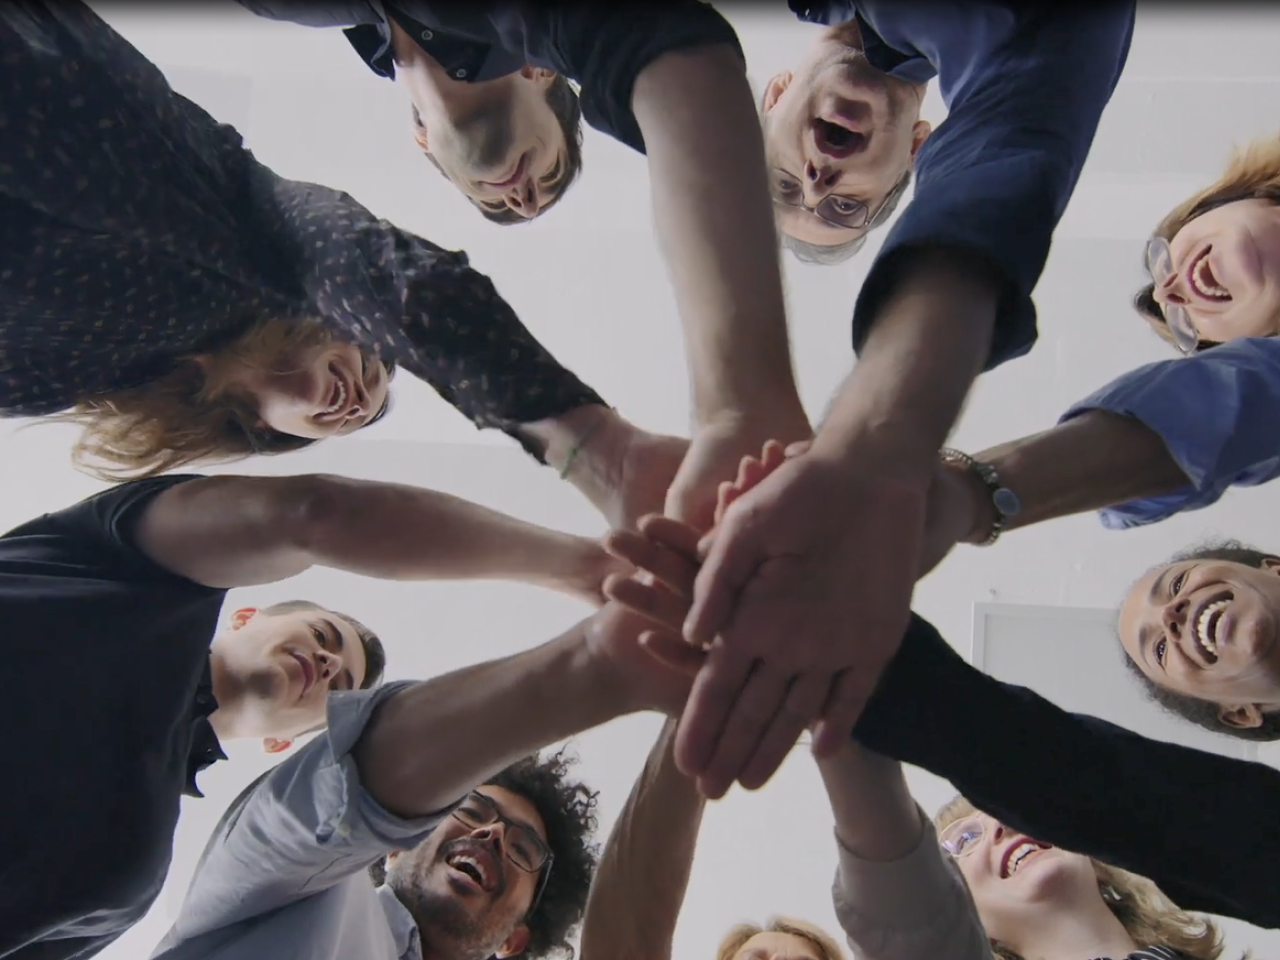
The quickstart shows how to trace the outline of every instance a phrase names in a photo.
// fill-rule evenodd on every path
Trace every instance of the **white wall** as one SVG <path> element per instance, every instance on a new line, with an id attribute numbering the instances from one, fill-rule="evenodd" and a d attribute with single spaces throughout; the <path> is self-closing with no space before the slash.
<path id="1" fill-rule="evenodd" d="M 504 231 L 482 221 L 428 166 L 407 136 L 407 110 L 398 89 L 368 73 L 340 34 L 257 20 L 226 1 L 186 8 L 103 4 L 104 17 L 167 70 L 177 87 L 244 132 L 257 155 L 285 175 L 346 189 L 376 212 L 447 246 L 465 248 L 549 347 L 637 422 L 656 429 L 681 432 L 688 418 L 681 349 L 673 302 L 651 233 L 643 159 L 591 130 L 586 133 L 587 173 L 562 205 L 534 224 Z M 1038 291 L 1042 335 L 1034 354 L 981 380 L 954 441 L 969 450 L 1045 428 L 1066 405 L 1125 369 L 1169 354 L 1125 306 L 1140 281 L 1142 241 L 1162 212 L 1216 175 L 1231 141 L 1274 132 L 1280 16 L 1265 9 L 1236 13 L 1143 8 L 1126 76 L 1107 115 Z M 1276 546 L 1280 538 L 1272 512 L 1279 490 L 1234 493 L 1212 510 L 1120 536 L 1085 516 L 1014 534 L 992 551 L 963 549 L 919 587 L 915 607 L 967 651 L 974 600 L 1109 608 L 1144 567 L 1209 530 Z M 676 956 L 709 958 L 720 935 L 732 922 L 778 912 L 799 915 L 835 929 L 828 888 L 834 863 L 824 799 L 808 756 L 798 750 L 766 790 L 753 795 L 736 792 L 709 811 Z M 588 534 L 603 525 L 577 497 L 498 435 L 478 434 L 425 386 L 401 379 L 396 414 L 361 437 L 241 470 L 268 473 L 320 470 L 435 486 L 546 524 Z M 518 650 L 557 633 L 585 613 L 569 600 L 513 586 L 397 586 L 317 571 L 271 589 L 240 591 L 232 603 L 316 595 L 365 619 L 387 639 L 393 677 L 421 677 Z M 855 265 L 821 269 L 787 262 L 797 368 L 806 401 L 816 416 L 849 366 L 848 319 L 854 295 L 878 244 L 873 240 Z M 69 469 L 64 427 L 0 428 L 0 529 L 68 503 L 97 486 Z M 233 747 L 234 764 L 219 764 L 202 778 L 208 798 L 185 806 L 169 888 L 148 919 L 102 957 L 111 960 L 144 956 L 163 932 L 195 857 L 226 802 L 267 763 L 252 747 Z M 601 789 L 601 837 L 613 822 L 658 725 L 655 718 L 622 720 L 578 739 L 584 776 Z M 813 34 L 778 2 L 773 10 L 727 8 L 740 31 L 757 84 L 795 60 Z M 951 795 L 947 784 L 913 770 L 912 786 L 930 811 Z M 946 114 L 934 93 L 924 111 L 935 123 Z M 1252 938 L 1236 927 L 1229 944 L 1236 955 Z"/>

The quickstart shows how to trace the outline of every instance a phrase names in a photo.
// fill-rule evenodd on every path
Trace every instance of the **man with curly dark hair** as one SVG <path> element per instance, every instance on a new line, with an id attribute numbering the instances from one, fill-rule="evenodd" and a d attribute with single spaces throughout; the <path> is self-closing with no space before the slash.
<path id="1" fill-rule="evenodd" d="M 533 753 L 506 768 L 474 791 L 491 800 L 496 794 L 511 795 L 530 804 L 541 821 L 546 847 L 552 854 L 542 869 L 544 876 L 530 909 L 512 925 L 490 924 L 487 929 L 483 921 L 463 921 L 462 938 L 457 935 L 459 924 L 453 924 L 454 956 L 494 957 L 518 926 L 527 927 L 527 941 L 520 956 L 531 959 L 574 954 L 569 940 L 582 919 L 587 895 L 598 860 L 596 845 L 591 838 L 596 828 L 596 793 L 580 782 L 569 778 L 573 761 L 562 751 L 543 757 Z M 370 865 L 369 873 L 377 887 L 386 884 L 402 903 L 419 905 L 422 909 L 412 910 L 422 942 L 435 942 L 437 931 L 451 919 L 453 903 L 429 903 L 420 888 L 432 869 L 448 869 L 446 860 L 459 849 L 456 844 L 433 842 L 434 835 L 417 848 L 402 855 L 392 851 L 386 860 Z M 474 805 L 477 815 L 490 813 L 484 802 L 473 797 L 460 808 L 464 819 L 454 818 L 469 827 L 466 810 Z M 463 937 L 474 950 L 457 949 Z M 436 832 L 457 827 L 446 820 Z M 490 825 L 480 823 L 477 830 L 487 831 Z M 541 838 L 529 842 L 536 847 Z"/>
<path id="2" fill-rule="evenodd" d="M 624 714 L 651 709 L 674 715 L 683 707 L 691 681 L 648 655 L 639 639 L 650 623 L 611 602 L 597 614 L 531 651 L 462 669 L 426 682 L 402 681 L 331 697 L 327 731 L 246 789 L 223 816 L 199 864 L 176 922 L 153 956 L 158 960 L 254 960 L 285 955 L 324 960 L 485 960 L 489 958 L 573 956 L 569 940 L 580 924 L 596 859 L 594 793 L 569 776 L 571 763 L 562 752 L 540 758 L 534 751 Z M 372 864 L 386 862 L 385 882 L 375 886 L 367 875 Z"/>

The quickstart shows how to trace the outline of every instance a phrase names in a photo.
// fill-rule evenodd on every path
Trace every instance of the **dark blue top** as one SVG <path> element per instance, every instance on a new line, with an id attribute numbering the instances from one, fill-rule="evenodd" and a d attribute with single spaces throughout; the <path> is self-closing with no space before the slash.
<path id="1" fill-rule="evenodd" d="M 643 153 L 643 139 L 630 105 L 636 78 L 649 64 L 667 52 L 725 43 L 742 52 L 735 31 L 711 5 L 697 0 L 666 0 L 660 3 L 466 3 L 423 0 L 401 0 L 393 5 L 376 0 L 340 0 L 319 4 L 285 0 L 237 0 L 242 5 L 259 16 L 316 27 L 346 26 L 347 37 L 366 64 L 381 77 L 394 78 L 388 8 L 393 6 L 399 20 L 407 16 L 423 27 L 412 34 L 422 49 L 459 80 L 475 83 L 508 75 L 527 65 L 549 69 L 578 82 L 584 118 L 594 127 Z"/>
<path id="2" fill-rule="evenodd" d="M 1231 486 L 1256 486 L 1280 476 L 1280 338 L 1251 338 L 1217 346 L 1196 355 L 1152 363 L 1121 376 L 1073 406 L 1060 418 L 1063 422 L 1095 408 L 1134 418 L 1158 434 L 1190 482 L 1186 487 L 1165 495 L 1132 501 L 1100 511 L 1101 522 L 1111 529 L 1123 529 L 1160 521 L 1179 512 L 1203 508 L 1216 502 Z"/>
<path id="3" fill-rule="evenodd" d="M 1237 918 L 1264 928 L 1280 928 L 1280 897 L 1276 896 L 1275 865 L 1280 850 L 1280 769 L 1150 739 L 1094 717 L 1069 713 L 1027 689 L 995 680 L 964 661 L 931 624 L 913 614 L 901 648 L 883 675 L 853 734 L 867 748 L 943 777 L 978 808 L 1025 834 L 1150 878 L 1182 909 Z"/>
<path id="4" fill-rule="evenodd" d="M 163 491 L 193 477 L 169 476 L 120 485 L 68 508 L 25 523 L 0 538 L 0 660 L 10 681 L 0 702 L 0 727 L 11 734 L 5 745 L 0 810 L 0 954 L 62 958 L 90 956 L 140 920 L 160 892 L 168 870 L 182 794 L 196 794 L 195 774 L 224 755 L 207 718 L 216 707 L 210 683 L 209 652 L 226 591 L 197 584 L 160 567 L 135 547 L 133 529 L 146 506 Z"/>
<path id="5" fill-rule="evenodd" d="M 1054 230 L 1076 185 L 1099 121 L 1127 59 L 1134 18 L 1134 0 L 1101 0 L 1087 3 L 956 0 L 788 0 L 792 10 L 804 20 L 834 25 L 857 18 L 868 62 L 888 75 L 918 84 L 936 77 L 949 113 L 916 155 L 914 199 L 895 222 L 860 292 L 853 317 L 854 347 L 859 348 L 893 284 L 905 250 L 940 245 L 968 251 L 993 266 L 1008 283 L 999 308 L 987 370 L 1029 351 L 1038 334 L 1031 294 L 1043 270 Z"/>

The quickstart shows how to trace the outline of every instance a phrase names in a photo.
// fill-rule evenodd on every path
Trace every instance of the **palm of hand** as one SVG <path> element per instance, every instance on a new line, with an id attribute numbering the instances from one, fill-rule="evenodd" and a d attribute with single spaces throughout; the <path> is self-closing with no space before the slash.
<path id="1" fill-rule="evenodd" d="M 690 441 L 685 438 L 644 433 L 632 440 L 622 460 L 619 492 L 614 508 L 606 518 L 614 529 L 635 529 L 639 518 L 647 514 L 661 512 L 668 489 L 676 477 L 690 447 Z"/>
<path id="2" fill-rule="evenodd" d="M 653 621 L 611 600 L 590 621 L 586 634 L 588 648 L 606 667 L 617 686 L 640 709 L 656 709 L 674 716 L 682 711 L 690 686 L 690 678 L 654 658 L 642 645 L 641 636 L 655 627 Z"/>

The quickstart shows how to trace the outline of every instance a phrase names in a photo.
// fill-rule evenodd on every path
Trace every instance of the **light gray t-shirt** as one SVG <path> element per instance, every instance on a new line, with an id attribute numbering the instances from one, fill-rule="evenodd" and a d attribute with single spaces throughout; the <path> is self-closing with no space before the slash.
<path id="1" fill-rule="evenodd" d="M 833 898 L 837 916 L 856 960 L 992 960 L 993 954 L 969 890 L 954 860 L 941 850 L 933 823 L 919 810 L 924 829 L 919 845 L 902 859 L 885 863 L 860 859 L 837 840 L 840 861 L 833 887 Z"/>
<path id="2" fill-rule="evenodd" d="M 203 853 L 176 922 L 152 956 L 159 960 L 421 960 L 418 932 L 410 915 L 387 888 L 375 888 L 366 868 L 393 850 L 409 850 L 425 839 L 449 811 L 411 821 L 392 816 L 363 789 L 351 752 L 378 703 L 410 684 L 402 681 L 375 690 L 332 693 L 329 699 L 327 732 L 275 767 L 242 793 L 224 815 Z"/>

